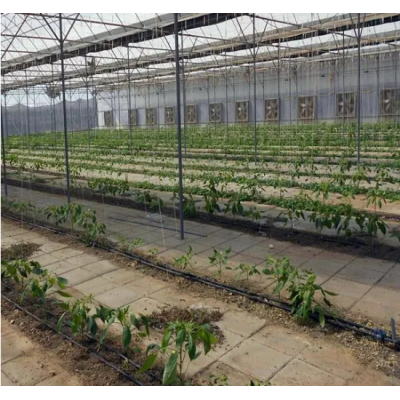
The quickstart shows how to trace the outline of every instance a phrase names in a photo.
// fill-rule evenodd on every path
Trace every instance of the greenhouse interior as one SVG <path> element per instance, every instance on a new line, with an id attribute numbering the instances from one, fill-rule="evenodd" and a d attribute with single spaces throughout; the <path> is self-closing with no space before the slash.
<path id="1" fill-rule="evenodd" d="M 5 13 L 1 14 L 2 276 L 2 386 L 127 386 L 191 385 L 196 386 L 341 386 L 400 386 L 400 13 Z"/>

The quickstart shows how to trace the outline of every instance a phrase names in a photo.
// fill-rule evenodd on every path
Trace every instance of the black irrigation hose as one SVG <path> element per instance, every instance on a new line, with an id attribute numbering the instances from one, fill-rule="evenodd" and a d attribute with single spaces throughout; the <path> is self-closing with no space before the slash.
<path id="1" fill-rule="evenodd" d="M 138 371 L 142 366 L 136 363 L 113 347 L 108 345 L 104 342 L 100 345 L 110 352 L 116 354 L 120 358 L 131 365 Z M 147 376 L 151 378 L 152 381 L 157 381 L 161 384 L 161 380 L 150 371 L 147 371 Z M 59 316 L 48 310 L 44 307 L 44 312 L 57 320 L 59 319 Z M 91 336 L 85 332 L 84 336 L 90 340 L 95 341 L 99 345 L 99 341 L 94 337 Z M 18 292 L 11 286 L 4 282 L 1 283 L 8 289 L 18 294 Z M 34 302 L 28 298 L 24 297 L 24 301 L 29 301 L 30 305 L 35 306 Z M 64 320 L 65 325 L 71 328 L 71 324 L 68 320 Z"/>
<path id="2" fill-rule="evenodd" d="M 102 244 L 92 241 L 92 245 L 105 250 L 132 260 L 137 261 L 142 264 L 162 271 L 173 275 L 183 277 L 189 280 L 219 289 L 225 290 L 232 293 L 246 297 L 254 301 L 274 307 L 291 313 L 291 308 L 290 304 L 281 300 L 275 299 L 263 294 L 259 294 L 214 281 L 208 278 L 195 275 L 191 273 L 182 271 L 176 269 L 160 263 L 155 263 L 141 256 L 126 252 L 117 250 L 110 246 Z M 394 339 L 387 336 L 385 332 L 377 329 L 370 328 L 364 325 L 351 321 L 342 318 L 326 315 L 325 318 L 327 322 L 336 327 L 343 329 L 352 331 L 358 334 L 370 337 L 379 340 L 383 343 L 394 346 L 396 350 L 400 349 L 400 339 Z M 42 228 L 80 240 L 79 237 L 58 229 L 31 222 L 24 222 L 30 225 L 36 227 Z M 313 313 L 310 317 L 319 322 L 319 316 Z M 6 215 L 7 217 L 16 221 L 20 221 L 20 219 Z"/>
<path id="3" fill-rule="evenodd" d="M 39 322 L 62 337 L 63 339 L 67 340 L 82 349 L 89 352 L 90 356 L 92 356 L 97 359 L 104 364 L 108 366 L 132 382 L 137 386 L 144 386 L 144 384 L 131 375 L 126 373 L 122 369 L 106 360 L 102 357 L 96 353 L 89 350 L 84 346 L 71 337 L 62 333 L 63 332 L 57 332 L 56 328 L 55 328 L 30 312 L 25 308 L 21 306 L 6 296 L 2 292 L 1 297 L 20 310 L 28 315 L 32 318 Z"/>

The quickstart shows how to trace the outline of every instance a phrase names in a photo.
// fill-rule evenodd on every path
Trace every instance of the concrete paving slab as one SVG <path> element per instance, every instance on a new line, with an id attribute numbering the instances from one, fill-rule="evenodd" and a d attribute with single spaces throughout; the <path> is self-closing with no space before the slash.
<path id="1" fill-rule="evenodd" d="M 37 256 L 30 258 L 34 261 L 35 261 L 39 262 L 42 267 L 45 267 L 51 264 L 59 263 L 60 259 L 50 254 L 45 254 L 43 255 Z"/>
<path id="2" fill-rule="evenodd" d="M 2 364 L 7 362 L 11 360 L 24 355 L 25 353 L 30 351 L 33 347 L 29 341 L 25 340 L 21 340 L 17 333 L 12 330 L 5 335 L 2 328 L 1 353 L 1 360 Z"/>
<path id="3" fill-rule="evenodd" d="M 238 265 L 243 264 L 258 265 L 263 264 L 265 263 L 265 259 L 260 258 L 242 253 L 238 253 L 229 259 L 230 263 L 236 264 Z"/>
<path id="4" fill-rule="evenodd" d="M 246 340 L 237 347 L 222 357 L 220 361 L 225 363 L 234 368 L 252 376 L 262 381 L 270 379 L 290 361 L 291 357 L 285 354 L 251 340 Z"/>
<path id="5" fill-rule="evenodd" d="M 358 371 L 362 369 L 361 365 L 355 361 L 355 358 L 351 355 L 349 351 L 342 348 L 338 348 L 327 343 L 322 344 L 317 344 L 306 348 L 299 356 L 299 360 L 303 361 L 316 367 L 330 374 L 341 378 L 344 380 L 351 379 L 356 373 Z"/>
<path id="6" fill-rule="evenodd" d="M 1 243 L 2 247 L 10 247 L 11 245 L 18 244 L 19 242 L 19 241 L 11 237 L 6 237 L 1 239 Z"/>
<path id="7" fill-rule="evenodd" d="M 210 249 L 213 246 L 209 245 L 205 245 L 200 243 L 198 243 L 197 239 L 187 244 L 183 244 L 174 248 L 174 250 L 184 252 L 182 253 L 186 253 L 188 250 L 189 244 L 192 248 L 192 251 L 194 255 L 198 254 Z"/>
<path id="8" fill-rule="evenodd" d="M 47 367 L 43 365 L 42 360 L 36 357 L 30 356 L 22 356 L 1 365 L 1 367 L 3 372 L 7 375 L 10 380 L 14 383 L 21 386 L 31 386 L 36 384 L 51 376 L 51 370 Z"/>
<path id="9" fill-rule="evenodd" d="M 222 250 L 227 250 L 229 247 L 233 253 L 239 253 L 246 249 L 250 248 L 253 244 L 255 244 L 250 241 L 241 239 L 241 236 L 240 236 L 233 239 L 230 239 L 218 245 L 219 249 Z"/>
<path id="10" fill-rule="evenodd" d="M 99 295 L 114 288 L 120 286 L 107 279 L 101 277 L 97 277 L 80 284 L 75 286 L 75 289 L 79 290 L 82 294 L 88 295 L 92 294 L 94 296 Z"/>
<path id="11" fill-rule="evenodd" d="M 295 357 L 302 351 L 307 347 L 311 345 L 309 338 L 305 335 L 298 334 L 289 329 L 282 328 L 275 326 L 266 326 L 252 336 L 251 339 L 256 342 L 272 348 L 276 350 L 284 353 L 290 356 Z"/>
<path id="12" fill-rule="evenodd" d="M 243 311 L 229 311 L 224 314 L 222 319 L 215 324 L 225 331 L 225 329 L 242 336 L 242 337 L 246 338 L 250 336 L 256 332 L 264 326 L 266 322 L 265 321 Z"/>
<path id="13" fill-rule="evenodd" d="M 130 304 L 142 296 L 124 287 L 117 287 L 99 295 L 95 296 L 95 299 L 106 306 L 114 308 L 118 308 Z"/>
<path id="14" fill-rule="evenodd" d="M 338 294 L 338 296 L 332 298 L 333 301 L 338 300 L 338 297 L 345 296 L 356 299 L 359 299 L 367 293 L 372 287 L 372 286 L 359 283 L 336 277 L 334 277 L 325 282 L 323 287 L 327 290 Z"/>
<path id="15" fill-rule="evenodd" d="M 37 232 L 25 232 L 27 233 L 22 233 L 17 235 L 13 235 L 12 237 L 13 239 L 18 241 L 19 242 L 26 242 L 31 241 L 31 240 L 40 236 Z"/>
<path id="16" fill-rule="evenodd" d="M 396 272 L 392 269 L 376 284 L 376 287 L 387 289 L 391 289 L 396 291 L 400 294 L 400 271 Z"/>
<path id="17" fill-rule="evenodd" d="M 1 373 L 1 386 L 16 386 L 16 385 L 7 375 L 2 372 Z"/>
<path id="18" fill-rule="evenodd" d="M 121 268 L 117 269 L 102 275 L 102 277 L 111 281 L 119 285 L 123 285 L 127 283 L 131 282 L 137 279 L 141 279 L 143 276 L 140 272 L 136 271 L 133 269 L 124 268 Z"/>
<path id="19" fill-rule="evenodd" d="M 335 262 L 339 264 L 347 265 L 355 259 L 355 256 L 349 255 L 344 253 L 340 253 L 329 251 L 323 251 L 315 256 L 315 259 L 321 260 L 325 260 Z"/>
<path id="20" fill-rule="evenodd" d="M 337 273 L 346 266 L 346 261 L 339 263 L 335 261 L 331 261 L 324 259 L 319 259 L 315 257 L 315 258 L 310 259 L 301 265 L 301 269 L 310 270 L 317 275 L 324 275 L 330 277 Z"/>
<path id="21" fill-rule="evenodd" d="M 115 264 L 107 260 L 99 260 L 101 261 L 96 261 L 90 264 L 83 266 L 82 269 L 90 272 L 97 275 L 103 275 L 109 272 L 119 269 L 119 267 Z"/>
<path id="22" fill-rule="evenodd" d="M 56 275 L 64 274 L 78 268 L 77 266 L 72 264 L 67 261 L 58 261 L 58 262 L 48 265 L 44 267 L 53 273 L 58 274 Z"/>
<path id="23" fill-rule="evenodd" d="M 346 380 L 328 373 L 303 361 L 296 359 L 288 364 L 271 379 L 271 384 L 279 386 L 342 386 L 346 384 Z"/>
<path id="24" fill-rule="evenodd" d="M 147 297 L 143 297 L 135 301 L 130 304 L 130 309 L 133 313 L 138 314 L 149 315 L 153 313 L 155 311 L 161 310 L 162 308 L 166 306 L 166 304 L 156 300 Z"/>
<path id="25" fill-rule="evenodd" d="M 61 260 L 67 259 L 70 258 L 81 255 L 85 252 L 78 250 L 69 247 L 58 250 L 54 251 L 51 254 L 51 256 L 55 257 Z"/>
<path id="26" fill-rule="evenodd" d="M 259 258 L 265 261 L 268 256 L 272 256 L 278 252 L 278 250 L 272 249 L 271 249 L 267 246 L 258 244 L 253 246 L 242 251 L 240 254 L 246 255 L 254 257 Z"/>
<path id="27" fill-rule="evenodd" d="M 95 277 L 96 275 L 97 274 L 81 269 L 83 268 L 77 268 L 64 274 L 63 275 L 64 278 L 68 280 L 68 286 L 70 287 L 75 286 L 79 284 L 89 280 Z"/>
<path id="28" fill-rule="evenodd" d="M 91 255 L 85 254 L 81 254 L 76 256 L 68 258 L 68 263 L 75 265 L 78 267 L 82 267 L 99 261 L 97 257 Z"/>
<path id="29" fill-rule="evenodd" d="M 400 321 L 400 308 L 395 305 L 391 307 L 388 306 L 366 301 L 364 298 L 353 305 L 350 310 L 363 315 L 367 315 L 377 321 L 388 325 L 392 317 L 397 321 Z M 399 326 L 400 329 L 400 323 Z"/>
<path id="30" fill-rule="evenodd" d="M 383 277 L 385 273 L 380 271 L 374 270 L 358 264 L 349 264 L 336 274 L 335 278 L 339 278 L 363 284 L 373 286 Z"/>
<path id="31" fill-rule="evenodd" d="M 386 305 L 392 305 L 395 309 L 396 307 L 400 310 L 400 293 L 397 291 L 391 289 L 374 286 L 361 300 L 378 304 L 385 306 Z"/>
<path id="32" fill-rule="evenodd" d="M 168 282 L 161 280 L 148 276 L 141 279 L 133 281 L 123 286 L 123 287 L 133 291 L 141 296 L 147 296 L 151 294 L 169 286 Z"/>
<path id="33" fill-rule="evenodd" d="M 174 305 L 182 307 L 189 307 L 199 301 L 196 298 L 176 289 L 172 287 L 167 287 L 159 291 L 153 293 L 148 296 L 152 299 L 157 300 L 166 304 L 170 305 Z"/>
<path id="34" fill-rule="evenodd" d="M 382 260 L 371 258 L 363 257 L 365 258 L 357 258 L 351 262 L 348 266 L 351 267 L 358 267 L 370 270 L 372 270 L 384 273 L 388 272 L 395 264 L 395 262 Z"/>

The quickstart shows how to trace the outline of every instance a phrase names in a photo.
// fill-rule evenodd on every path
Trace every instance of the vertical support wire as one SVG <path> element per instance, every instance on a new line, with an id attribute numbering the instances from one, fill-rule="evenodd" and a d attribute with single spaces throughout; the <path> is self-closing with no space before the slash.
<path id="1" fill-rule="evenodd" d="M 183 120 L 184 136 L 183 134 L 184 140 L 184 152 L 185 158 L 186 160 L 187 146 L 187 142 L 186 138 L 187 132 L 186 119 L 187 121 L 186 110 L 186 89 L 185 74 L 185 70 L 183 52 L 183 30 L 181 33 L 181 39 L 182 59 L 181 73 L 182 77 L 182 90 L 183 110 Z"/>
<path id="2" fill-rule="evenodd" d="M 85 58 L 85 63 L 86 83 L 86 93 L 87 119 L 88 139 L 88 149 L 90 153 L 91 144 L 90 131 L 90 115 L 89 96 L 89 84 L 88 65 L 88 61 L 86 55 Z"/>
<path id="3" fill-rule="evenodd" d="M 26 103 L 27 111 L 26 109 L 27 115 L 26 114 L 27 119 L 27 126 L 28 142 L 29 144 L 30 134 L 30 119 L 29 100 L 29 91 L 27 81 L 27 70 L 25 70 L 25 74 L 26 86 L 25 90 L 26 98 Z"/>
<path id="4" fill-rule="evenodd" d="M 182 241 L 184 238 L 184 226 L 183 203 L 183 188 L 182 165 L 182 142 L 181 121 L 180 86 L 180 73 L 179 50 L 179 44 L 178 21 L 178 13 L 174 13 L 174 23 L 175 45 L 175 53 L 176 75 L 176 86 L 177 106 L 177 126 L 178 148 L 178 158 L 179 180 L 179 203 L 180 225 L 180 237 Z"/>
<path id="5" fill-rule="evenodd" d="M 5 196 L 8 196 L 7 174 L 6 168 L 5 151 L 5 143 L 4 126 L 5 126 L 4 122 L 6 111 L 5 112 L 6 106 L 6 94 L 5 96 L 4 115 L 3 114 L 3 108 L 2 106 L 1 125 L 1 136 L 2 152 L 3 170 L 4 188 Z"/>
<path id="6" fill-rule="evenodd" d="M 255 44 L 256 39 L 255 18 L 255 13 L 253 13 L 253 83 L 254 87 L 253 92 L 254 90 L 253 96 L 254 96 L 253 100 L 254 116 L 254 159 L 255 165 L 257 165 L 258 159 L 258 148 L 257 127 L 257 112 L 256 108 L 257 104 L 256 96 L 257 96 L 256 88 L 257 84 L 256 69 L 256 42 Z"/>
<path id="7" fill-rule="evenodd" d="M 62 92 L 63 112 L 64 135 L 65 153 L 66 176 L 67 196 L 67 201 L 70 205 L 70 175 L 69 166 L 68 143 L 67 118 L 66 103 L 65 73 L 64 62 L 64 43 L 62 25 L 62 15 L 63 14 L 59 13 L 59 31 L 60 35 L 59 39 L 60 47 L 61 69 Z"/>
<path id="8" fill-rule="evenodd" d="M 128 44 L 127 48 L 128 52 L 127 56 L 128 68 L 128 110 L 129 108 L 128 115 L 129 130 L 130 146 L 130 153 L 132 154 L 133 145 L 132 140 L 132 114 L 131 93 L 131 81 L 130 60 L 130 49 Z M 137 122 L 137 114 L 136 114 L 135 118 L 136 124 Z M 135 114 L 137 111 L 135 108 Z"/>
<path id="9" fill-rule="evenodd" d="M 358 82 L 358 88 L 357 111 L 357 166 L 360 166 L 360 161 L 361 157 L 360 152 L 361 142 L 361 14 L 359 13 L 357 14 L 358 24 L 358 32 L 357 36 L 358 48 L 358 66 L 357 70 L 358 76 L 357 74 Z"/>

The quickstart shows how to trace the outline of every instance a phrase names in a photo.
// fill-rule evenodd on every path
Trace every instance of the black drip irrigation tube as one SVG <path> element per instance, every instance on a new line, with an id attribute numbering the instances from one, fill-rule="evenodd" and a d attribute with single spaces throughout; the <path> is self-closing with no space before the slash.
<path id="1" fill-rule="evenodd" d="M 90 355 L 111 368 L 132 382 L 137 386 L 144 386 L 144 384 L 131 375 L 127 373 L 117 366 L 111 363 L 96 353 L 89 350 L 83 345 L 71 337 L 62 333 L 63 332 L 57 332 L 56 328 L 55 328 L 48 323 L 42 320 L 20 305 L 6 296 L 2 292 L 1 297 L 8 302 L 18 309 L 48 328 L 49 329 L 57 334 L 64 339 L 72 343 L 76 346 L 90 353 Z"/>
<path id="2" fill-rule="evenodd" d="M 291 313 L 292 309 L 289 303 L 263 294 L 256 293 L 221 283 L 205 277 L 198 276 L 189 272 L 181 271 L 164 264 L 158 262 L 154 262 L 144 257 L 127 252 L 118 250 L 110 246 L 96 242 L 91 242 L 92 245 L 102 249 L 159 270 L 171 275 L 182 277 L 188 280 L 206 285 L 217 289 L 221 289 L 234 294 L 245 297 L 256 302 L 277 308 Z M 394 348 L 396 350 L 400 350 L 400 340 L 395 337 L 390 337 L 387 332 L 377 328 L 373 328 L 351 321 L 342 318 L 325 315 L 326 322 L 332 326 L 346 330 L 352 331 L 360 335 L 372 338 Z M 76 240 L 80 241 L 80 237 L 59 229 L 36 223 L 25 221 L 22 222 L 32 226 L 68 236 Z M 17 222 L 21 222 L 21 220 L 12 216 L 5 214 L 4 216 Z M 319 317 L 316 313 L 309 315 L 314 320 L 319 322 Z"/>
<path id="3" fill-rule="evenodd" d="M 73 338 L 61 332 L 57 331 L 57 329 L 51 326 L 48 326 L 47 323 L 25 309 L 17 303 L 3 295 L 2 292 L 2 297 L 29 315 L 34 317 L 37 321 L 41 322 L 54 332 L 61 334 L 62 337 L 67 339 L 74 343 L 78 343 L 79 347 L 80 347 L 90 352 L 87 347 L 77 342 Z M 101 346 L 111 353 L 115 354 L 121 359 L 126 362 L 130 364 L 135 370 L 139 370 L 141 366 L 130 359 L 115 348 L 103 342 Z M 154 374 L 150 371 L 147 371 L 146 374 L 150 381 L 160 383 L 161 385 L 161 379 Z M 84 336 L 91 341 L 96 343 L 100 348 L 100 343 L 96 338 L 89 335 L 90 334 L 85 333 Z M 19 295 L 21 294 L 11 286 L 6 283 L 2 280 L 2 284 L 9 290 Z M 43 310 L 46 314 L 57 320 L 60 317 L 45 308 Z M 25 297 L 23 300 L 29 302 L 32 307 L 38 305 L 28 298 Z M 64 319 L 64 324 L 71 328 L 72 328 L 72 324 L 68 321 Z M 137 380 L 142 387 L 144 384 Z M 124 376 L 128 375 L 123 371 L 125 375 Z M 133 379 L 137 379 L 133 377 Z"/>

